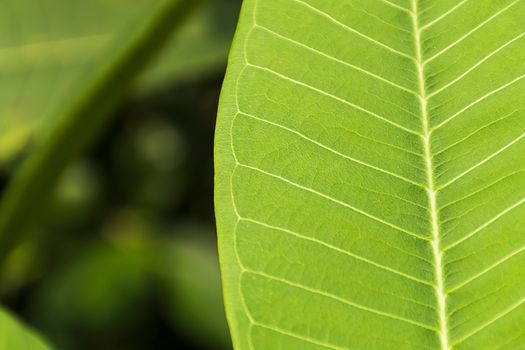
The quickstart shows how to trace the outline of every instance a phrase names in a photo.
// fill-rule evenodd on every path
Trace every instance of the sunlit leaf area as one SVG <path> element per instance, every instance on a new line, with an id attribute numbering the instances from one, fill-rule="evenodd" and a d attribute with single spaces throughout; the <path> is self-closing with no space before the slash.
<path id="1" fill-rule="evenodd" d="M 213 138 L 218 99 L 241 0 L 89 0 L 0 0 L 0 350 L 64 350 L 232 349 L 222 301 L 213 209 Z"/>
<path id="2" fill-rule="evenodd" d="M 218 236 L 226 309 L 236 350 L 389 350 L 393 349 L 464 350 L 525 350 L 525 0 L 245 0 L 234 41 L 219 107 L 216 142 L 216 199 Z"/>

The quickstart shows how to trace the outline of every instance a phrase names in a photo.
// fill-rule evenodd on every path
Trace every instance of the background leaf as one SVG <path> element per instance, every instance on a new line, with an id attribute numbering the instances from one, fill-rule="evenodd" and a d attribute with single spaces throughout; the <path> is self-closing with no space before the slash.
<path id="1" fill-rule="evenodd" d="M 48 129 L 37 145 L 38 149 L 25 162 L 12 181 L 2 200 L 0 208 L 0 259 L 6 255 L 20 236 L 14 234 L 22 232 L 30 225 L 30 221 L 41 214 L 44 204 L 60 175 L 67 165 L 84 151 L 104 128 L 115 114 L 111 114 L 128 90 L 129 85 L 140 70 L 152 57 L 169 35 L 182 21 L 184 17 L 195 3 L 189 3 L 183 0 L 177 1 L 165 0 L 152 3 L 150 11 L 142 14 L 145 18 L 136 24 L 135 29 L 114 40 L 119 43 L 115 53 L 95 71 L 93 77 L 87 77 L 85 82 L 76 82 L 83 87 L 71 100 L 56 108 L 51 113 L 58 116 L 56 124 L 47 125 Z M 109 52 L 113 52 L 116 48 L 112 48 Z"/>
<path id="2" fill-rule="evenodd" d="M 179 236 L 175 239 L 157 242 L 163 247 L 156 246 L 156 251 L 160 253 L 155 270 L 162 286 L 160 289 L 167 315 L 175 328 L 187 334 L 194 334 L 193 342 L 207 348 L 220 348 L 227 349 L 231 347 L 228 329 L 223 312 L 223 305 L 220 278 L 214 241 L 202 240 L 206 232 L 198 232 L 209 230 L 206 226 L 198 226 L 194 224 L 176 227 Z M 206 333 L 206 337 L 199 336 Z"/>
<path id="3" fill-rule="evenodd" d="M 216 72 L 224 69 L 229 51 L 230 44 L 235 28 L 239 5 L 239 0 L 205 0 L 194 13 L 169 41 L 157 57 L 142 74 L 137 84 L 137 89 L 140 94 L 157 90 L 164 85 L 183 82 L 212 75 Z"/>
<path id="4" fill-rule="evenodd" d="M 89 78 L 107 58 L 107 53 L 117 49 L 123 36 L 153 10 L 155 1 L 141 0 L 131 2 L 98 0 L 87 2 L 83 1 L 43 0 L 36 5 L 30 1 L 6 1 L 0 17 L 0 75 L 5 82 L 0 88 L 0 167 L 18 154 L 36 134 L 42 133 L 43 126 L 55 120 L 56 116 L 49 112 L 55 110 L 64 101 L 73 98 L 82 86 L 79 82 Z M 224 65 L 235 23 L 238 0 L 205 0 L 186 23 L 172 36 L 155 59 L 141 75 L 137 84 L 137 90 L 142 94 L 160 88 L 166 84 L 214 73 Z"/>
<path id="5" fill-rule="evenodd" d="M 32 133 L 60 117 L 50 112 L 57 109 L 63 102 L 75 97 L 78 90 L 84 87 L 77 82 L 88 78 L 106 58 L 105 51 L 118 48 L 119 43 L 114 39 L 120 36 L 153 7 L 152 2 L 140 0 L 122 7 L 120 1 L 72 1 L 44 0 L 37 3 L 27 0 L 19 1 L 3 1 L 0 17 L 0 73 L 4 82 L 0 89 L 0 161 L 8 159 L 25 144 Z"/>
<path id="6" fill-rule="evenodd" d="M 91 70 L 95 77 L 84 76 L 88 83 L 75 82 L 79 87 L 77 93 L 72 95 L 72 102 L 55 106 L 45 113 L 49 113 L 57 118 L 57 125 L 47 126 L 51 135 L 42 138 L 38 151 L 29 159 L 4 195 L 0 208 L 0 250 L 5 254 L 1 259 L 5 259 L 8 254 L 26 228 L 21 222 L 28 223 L 27 216 L 38 216 L 41 209 L 38 204 L 45 203 L 47 195 L 51 193 L 55 182 L 66 165 L 81 152 L 104 124 L 106 118 L 126 89 L 135 74 L 147 60 L 170 31 L 189 9 L 189 5 L 182 2 L 159 2 L 151 5 L 149 12 L 142 9 L 146 24 L 135 22 L 136 29 L 122 37 L 112 39 L 119 45 L 111 48 L 117 52 L 109 61 L 101 63 L 100 68 Z M 38 63 L 51 63 L 45 60 L 51 57 L 51 61 L 63 58 L 64 52 L 57 54 L 61 49 L 70 50 L 71 46 L 62 46 L 64 39 L 58 40 L 52 28 L 44 44 L 25 44 L 32 36 L 31 30 L 27 33 L 20 31 L 23 44 L 12 38 L 2 38 L 11 47 L 3 55 L 9 74 L 16 72 L 18 67 L 23 72 L 35 57 L 43 60 Z M 11 321 L 7 315 L 3 313 L 1 328 L 3 334 L 0 341 L 5 349 L 44 348 L 43 344 L 23 331 L 19 325 Z M 41 14 L 20 1 L 11 11 L 23 9 L 25 18 L 33 18 L 37 24 Z M 46 58 L 46 48 L 41 46 L 51 45 L 50 56 Z M 60 8 L 49 6 L 44 8 L 59 13 Z M 12 151 L 17 146 L 7 145 L 8 150 Z M 13 33 L 13 30 L 1 32 Z M 45 95 L 40 92 L 39 97 Z"/>
<path id="7" fill-rule="evenodd" d="M 154 77 L 146 72 L 110 117 L 115 120 L 79 162 L 72 163 L 61 177 L 58 188 L 42 196 L 32 193 L 31 202 L 45 199 L 46 206 L 31 235 L 12 235 L 23 240 L 10 254 L 1 268 L 0 296 L 3 304 L 36 329 L 43 331 L 46 338 L 61 349 L 183 349 L 229 348 L 229 338 L 224 319 L 214 249 L 215 238 L 212 197 L 212 139 L 216 108 L 227 53 L 240 1 L 210 0 L 179 31 L 183 45 L 173 38 L 164 54 L 153 63 Z M 98 69 L 119 52 L 118 48 L 152 11 L 149 6 L 126 19 L 130 7 L 142 4 L 119 1 L 80 3 L 54 0 L 25 5 L 21 2 L 5 7 L 7 36 L 24 37 L 16 31 L 30 32 L 36 43 L 53 27 L 54 33 L 74 33 L 76 28 L 119 27 L 115 39 L 99 52 L 88 50 L 99 58 L 91 64 L 91 56 L 70 42 L 66 43 L 77 55 L 60 67 L 37 65 L 33 73 L 19 76 L 25 81 L 1 79 L 5 83 L 18 89 L 0 89 L 11 97 L 30 89 L 33 93 L 24 95 L 24 100 L 39 101 L 49 98 L 65 84 L 69 87 L 49 113 L 40 114 L 38 108 L 32 110 L 35 123 L 28 123 L 16 113 L 9 113 L 0 119 L 0 134 L 6 131 L 5 139 L 21 137 L 10 150 L 1 147 L 9 162 L 0 161 L 0 192 L 5 193 L 21 173 L 16 171 L 24 160 L 39 152 L 62 123 L 59 116 L 83 90 Z M 62 70 L 83 69 L 74 65 L 77 61 L 93 70 L 70 80 L 61 79 Z M 5 67 L 2 77 L 17 75 L 16 65 Z M 189 222 L 198 228 L 179 229 L 180 222 Z M 36 218 L 26 210 L 22 225 Z M 83 120 L 89 125 L 99 113 L 93 112 Z M 31 57 L 37 62 L 46 53 L 42 49 Z M 114 88 L 107 97 L 127 91 Z M 194 270 L 206 278 L 192 280 Z M 41 76 L 41 71 L 49 71 L 48 75 L 36 80 L 32 76 Z M 50 17 L 46 8 L 57 5 Z M 23 16 L 35 17 L 36 26 Z M 185 232 L 191 239 L 178 239 Z M 14 123 L 3 129 L 3 121 Z M 72 144 L 67 143 L 66 151 L 70 152 Z M 38 178 L 47 177 L 44 171 Z M 53 166 L 55 159 L 45 167 Z"/>
<path id="8" fill-rule="evenodd" d="M 514 349 L 524 347 L 525 291 L 524 247 L 525 194 L 523 190 L 525 155 L 524 131 L 525 9 L 524 1 L 323 0 L 247 0 L 244 4 L 221 99 L 216 142 L 216 197 L 219 243 L 228 316 L 236 349 Z"/>

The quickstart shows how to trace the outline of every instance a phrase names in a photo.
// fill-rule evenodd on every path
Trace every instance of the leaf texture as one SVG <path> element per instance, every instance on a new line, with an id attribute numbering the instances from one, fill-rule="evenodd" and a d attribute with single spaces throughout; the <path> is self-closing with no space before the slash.
<path id="1" fill-rule="evenodd" d="M 216 137 L 216 206 L 220 253 L 227 312 L 236 349 L 525 349 L 525 112 L 525 0 L 245 0 L 221 97 Z"/>

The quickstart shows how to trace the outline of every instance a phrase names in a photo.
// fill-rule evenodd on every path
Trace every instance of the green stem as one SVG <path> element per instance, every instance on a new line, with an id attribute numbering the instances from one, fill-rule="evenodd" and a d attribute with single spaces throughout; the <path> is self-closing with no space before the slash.
<path id="1" fill-rule="evenodd" d="M 63 117 L 36 147 L 23 164 L 10 183 L 0 204 L 0 264 L 4 261 L 6 256 L 40 215 L 48 201 L 55 184 L 66 165 L 80 155 L 91 144 L 113 117 L 112 113 L 129 90 L 130 85 L 138 73 L 162 46 L 173 31 L 182 21 L 196 2 L 192 0 L 162 0 L 152 16 L 141 26 L 134 30 L 134 34 L 125 38 L 119 53 L 110 55 L 113 59 L 106 62 L 74 102 L 64 106 L 55 114 Z"/>

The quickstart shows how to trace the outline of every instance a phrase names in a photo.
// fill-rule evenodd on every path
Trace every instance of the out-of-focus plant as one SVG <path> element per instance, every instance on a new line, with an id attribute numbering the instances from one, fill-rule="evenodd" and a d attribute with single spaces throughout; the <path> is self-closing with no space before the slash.
<path id="1" fill-rule="evenodd" d="M 92 3 L 48 0 L 35 4 L 29 1 L 9 1 L 3 5 L 0 60 L 5 74 L 13 82 L 2 86 L 2 132 L 0 136 L 3 152 L 0 159 L 6 160 L 36 129 L 40 130 L 30 151 L 9 180 L 0 204 L 0 262 L 4 262 L 17 243 L 43 213 L 63 169 L 86 149 L 109 122 L 115 109 L 127 93 L 135 77 L 160 48 L 197 2 L 180 0 L 139 1 L 132 4 L 125 3 L 98 1 Z M 44 348 L 45 347 L 6 314 L 2 314 L 0 329 L 0 344 L 6 349 Z M 93 260 L 87 259 L 79 267 L 89 280 L 91 267 L 99 263 L 117 267 L 107 271 L 108 280 L 112 280 L 111 274 L 120 275 L 119 265 L 105 261 L 105 254 Z M 99 301 L 95 288 L 91 288 L 85 299 L 86 308 L 90 308 Z M 74 202 L 79 188 L 68 188 L 66 183 L 64 196 Z M 65 28 L 50 25 L 54 19 L 67 20 L 70 25 Z M 53 78 L 48 76 L 54 69 L 61 91 L 53 91 Z M 24 88 L 31 93 L 25 101 L 23 93 L 15 94 Z M 114 25 L 114 14 L 118 14 L 119 27 Z M 111 303 L 119 302 L 120 296 L 117 292 Z M 32 25 L 20 27 L 22 20 Z M 64 70 L 68 65 L 74 65 L 76 69 Z M 127 290 L 125 281 L 120 291 Z M 104 289 L 104 284 L 99 280 L 98 285 Z M 90 23 L 88 29 L 83 21 Z"/>
<path id="2" fill-rule="evenodd" d="M 0 244 L 0 298 L 60 349 L 146 349 L 155 348 L 226 349 L 231 347 L 222 305 L 212 217 L 211 145 L 216 101 L 240 2 L 236 0 L 175 1 L 139 0 L 131 2 L 122 1 L 43 0 L 37 4 L 29 0 L 6 1 L 0 12 L 0 192 L 0 235 L 7 244 Z M 0 349 L 23 349 L 22 344 L 38 350 L 36 338 L 7 312 L 0 315 Z M 188 19 L 164 23 L 167 30 L 155 36 L 166 13 L 161 7 L 181 6 L 180 16 L 188 12 Z M 154 49 L 142 56 L 144 46 L 135 44 L 151 43 Z M 89 147 L 93 150 L 77 161 L 71 162 Z M 178 29 L 170 35 L 170 25 Z"/>

